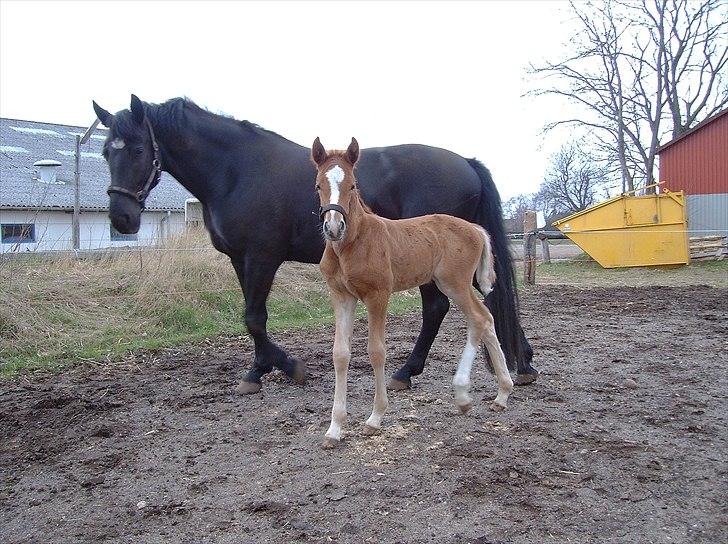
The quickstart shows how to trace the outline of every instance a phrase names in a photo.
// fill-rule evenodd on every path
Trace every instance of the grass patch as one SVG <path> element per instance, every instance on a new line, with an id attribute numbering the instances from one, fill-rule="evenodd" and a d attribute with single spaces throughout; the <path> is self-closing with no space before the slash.
<path id="1" fill-rule="evenodd" d="M 80 259 L 67 255 L 44 257 L 37 255 L 3 257 L 0 264 L 0 375 L 9 376 L 21 369 L 52 368 L 83 360 L 114 361 L 136 350 L 154 350 L 198 342 L 208 338 L 246 334 L 243 295 L 228 258 L 211 248 L 205 231 L 192 231 L 159 247 L 100 254 Z M 335 322 L 326 286 L 316 265 L 285 263 L 279 271 L 268 301 L 268 328 L 272 331 L 296 329 Z M 390 312 L 396 314 L 420 308 L 420 300 L 416 291 L 396 295 L 391 299 Z M 361 305 L 357 314 L 366 315 Z"/>
<path id="2" fill-rule="evenodd" d="M 693 285 L 704 285 L 723 288 L 728 287 L 728 260 L 718 261 L 696 261 L 688 265 L 618 268 L 606 269 L 594 261 L 577 259 L 573 261 L 552 262 L 551 264 L 538 264 L 536 272 L 536 285 L 555 284 L 577 285 L 584 287 L 607 286 L 658 286 L 685 287 Z"/>
<path id="3" fill-rule="evenodd" d="M 66 254 L 55 256 L 25 255 L 0 258 L 0 375 L 9 376 L 21 369 L 57 367 L 83 360 L 104 361 L 117 360 L 136 350 L 152 350 L 173 347 L 214 337 L 246 335 L 243 297 L 229 259 L 212 248 L 204 231 L 190 231 L 160 247 L 94 254 L 80 259 Z M 700 284 L 728 288 L 728 261 L 695 263 L 688 266 L 617 269 L 605 270 L 593 261 L 573 261 L 539 265 L 536 274 L 536 284 L 566 284 L 584 286 L 632 285 L 636 286 L 657 285 L 686 286 Z M 326 285 L 316 265 L 285 263 L 278 272 L 268 302 L 268 329 L 274 332 L 335 323 Z M 392 296 L 388 313 L 395 315 L 418 310 L 421 304 L 417 289 Z M 356 310 L 358 318 L 367 315 L 361 303 Z M 522 280 L 522 263 L 517 263 L 517 279 Z"/>

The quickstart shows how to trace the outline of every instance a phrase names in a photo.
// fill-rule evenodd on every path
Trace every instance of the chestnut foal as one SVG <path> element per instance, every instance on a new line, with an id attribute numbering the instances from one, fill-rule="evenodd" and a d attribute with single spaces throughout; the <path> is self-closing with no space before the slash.
<path id="1" fill-rule="evenodd" d="M 359 299 L 365 304 L 368 314 L 368 352 L 375 374 L 375 392 L 373 410 L 364 427 L 365 435 L 377 432 L 388 404 L 385 380 L 385 323 L 388 300 L 392 293 L 416 287 L 434 280 L 438 288 L 460 307 L 467 317 L 467 342 L 453 380 L 456 406 L 464 413 L 471 408 L 470 371 L 479 343 L 484 341 L 498 381 L 498 393 L 490 408 L 503 411 L 513 386 L 495 330 L 492 314 L 472 290 L 473 276 L 485 295 L 491 291 L 495 278 L 489 235 L 479 226 L 449 215 L 432 215 L 400 220 L 390 220 L 375 215 L 361 199 L 354 174 L 354 167 L 359 157 L 359 146 L 354 137 L 346 151 L 326 151 L 317 137 L 312 148 L 312 160 L 317 166 L 316 188 L 320 197 L 323 229 L 326 245 L 320 267 L 329 287 L 336 318 L 333 358 L 336 378 L 331 424 L 325 436 L 324 447 L 332 447 L 339 443 L 346 418 L 347 375 L 356 304 Z"/>

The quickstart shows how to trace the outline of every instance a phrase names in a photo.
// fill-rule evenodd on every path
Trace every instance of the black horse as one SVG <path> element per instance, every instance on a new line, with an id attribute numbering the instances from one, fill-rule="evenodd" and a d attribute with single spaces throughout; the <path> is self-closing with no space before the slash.
<path id="1" fill-rule="evenodd" d="M 110 129 L 103 151 L 111 172 L 110 217 L 113 226 L 122 233 L 136 233 L 147 194 L 157 184 L 162 169 L 168 172 L 202 203 L 205 224 L 215 248 L 230 257 L 245 296 L 245 322 L 255 344 L 255 362 L 238 388 L 243 394 L 260 391 L 262 376 L 277 367 L 300 384 L 305 380 L 305 367 L 268 338 L 266 301 L 277 269 L 286 260 L 318 264 L 324 249 L 318 212 L 318 198 L 311 185 L 316 174 L 308 149 L 248 122 L 236 120 L 208 112 L 186 99 L 176 98 L 161 104 L 144 103 L 132 94 L 130 108 L 113 115 L 93 102 L 97 118 Z M 447 150 L 419 145 L 404 145 L 363 150 L 357 171 L 362 196 L 377 214 L 394 219 L 443 212 L 478 223 L 490 233 L 496 258 L 497 284 L 485 301 L 495 317 L 497 333 L 511 371 L 517 363 L 517 383 L 530 383 L 539 373 L 530 365 L 532 350 L 520 327 L 513 269 L 502 221 L 501 200 L 488 170 L 475 159 L 467 160 Z M 411 377 L 421 374 L 428 353 L 449 306 L 448 298 L 432 284 L 421 286 L 423 326 L 413 350 L 405 363 L 393 376 L 389 386 L 397 390 L 411 386 Z"/>

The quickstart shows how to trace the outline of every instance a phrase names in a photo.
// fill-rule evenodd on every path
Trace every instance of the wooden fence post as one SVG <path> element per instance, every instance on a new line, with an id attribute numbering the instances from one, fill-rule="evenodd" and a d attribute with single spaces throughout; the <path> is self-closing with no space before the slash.
<path id="1" fill-rule="evenodd" d="M 550 265 L 550 252 L 549 241 L 547 236 L 543 236 L 541 239 L 543 262 Z"/>
<path id="2" fill-rule="evenodd" d="M 536 211 L 526 211 L 524 214 L 523 230 L 524 234 L 524 283 L 531 285 L 535 284 L 535 268 L 536 260 L 535 237 L 535 231 L 537 226 Z"/>

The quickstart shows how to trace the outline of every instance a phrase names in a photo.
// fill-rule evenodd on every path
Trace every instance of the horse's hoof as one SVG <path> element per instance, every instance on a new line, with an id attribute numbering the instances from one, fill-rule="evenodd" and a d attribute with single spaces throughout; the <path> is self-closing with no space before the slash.
<path id="1" fill-rule="evenodd" d="M 372 436 L 377 435 L 381 433 L 381 429 L 365 424 L 362 431 L 363 435 L 368 436 Z"/>
<path id="2" fill-rule="evenodd" d="M 261 383 L 251 382 L 243 380 L 237 387 L 236 390 L 239 394 L 245 395 L 254 394 L 260 392 L 262 387 Z"/>
<path id="3" fill-rule="evenodd" d="M 389 382 L 387 386 L 387 390 L 394 391 L 399 391 L 406 390 L 411 388 L 411 380 L 407 379 L 406 381 L 402 381 L 393 377 L 391 377 Z"/>
<path id="4" fill-rule="evenodd" d="M 472 407 L 472 402 L 468 402 L 464 404 L 459 404 L 457 405 L 461 413 L 462 414 L 466 414 Z"/>
<path id="5" fill-rule="evenodd" d="M 513 381 L 514 385 L 521 386 L 528 385 L 536 381 L 539 375 L 538 371 L 534 371 L 534 373 L 522 374 L 518 374 Z"/>
<path id="6" fill-rule="evenodd" d="M 490 404 L 490 409 L 495 412 L 500 412 L 504 411 L 506 407 L 495 402 L 495 401 Z"/>
<path id="7" fill-rule="evenodd" d="M 321 444 L 322 449 L 328 450 L 336 448 L 340 443 L 340 441 L 330 437 L 325 437 Z"/>
<path id="8" fill-rule="evenodd" d="M 300 385 L 305 384 L 307 377 L 307 368 L 304 362 L 298 360 L 294 360 L 292 372 L 290 376 L 296 384 Z"/>

